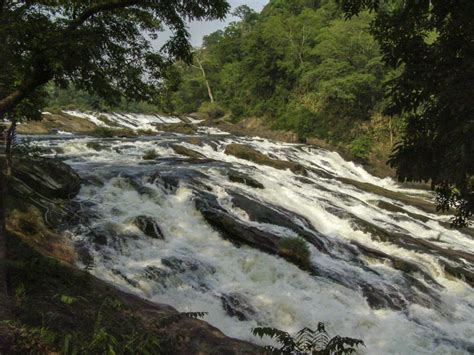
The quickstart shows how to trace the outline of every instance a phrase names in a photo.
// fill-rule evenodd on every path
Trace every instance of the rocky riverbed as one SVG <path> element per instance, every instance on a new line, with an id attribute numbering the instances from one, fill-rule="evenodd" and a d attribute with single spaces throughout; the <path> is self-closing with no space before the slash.
<path id="1" fill-rule="evenodd" d="M 370 354 L 391 353 L 468 353 L 474 350 L 470 336 L 474 331 L 473 280 L 474 242 L 472 229 L 457 231 L 449 228 L 449 216 L 436 214 L 430 192 L 405 188 L 388 179 L 377 178 L 333 152 L 300 144 L 279 143 L 255 137 L 236 137 L 214 129 L 201 127 L 192 134 L 161 133 L 148 137 L 103 139 L 70 135 L 35 137 L 35 144 L 42 149 L 42 155 L 59 157 L 80 175 L 83 186 L 75 199 L 77 220 L 66 226 L 64 232 L 77 252 L 79 268 L 89 265 L 96 276 L 130 292 L 155 302 L 168 304 L 182 311 L 209 311 L 206 320 L 229 336 L 257 343 L 262 343 L 251 335 L 252 326 L 272 326 L 292 332 L 306 326 L 313 327 L 320 321 L 325 322 L 330 332 L 363 339 L 367 346 L 362 352 Z M 282 248 L 281 239 L 303 238 L 309 250 L 309 260 L 304 265 Z"/>

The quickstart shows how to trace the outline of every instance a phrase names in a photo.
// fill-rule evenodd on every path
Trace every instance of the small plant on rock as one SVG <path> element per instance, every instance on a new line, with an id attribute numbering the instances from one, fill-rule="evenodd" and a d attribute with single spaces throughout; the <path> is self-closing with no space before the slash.
<path id="1" fill-rule="evenodd" d="M 145 153 L 142 158 L 144 160 L 152 160 L 156 159 L 158 155 L 154 149 L 149 150 L 145 151 Z"/>
<path id="2" fill-rule="evenodd" d="M 308 269 L 310 266 L 310 256 L 311 254 L 307 242 L 303 238 L 299 237 L 283 237 L 279 242 L 278 247 L 278 251 L 279 255 L 305 269 Z"/>

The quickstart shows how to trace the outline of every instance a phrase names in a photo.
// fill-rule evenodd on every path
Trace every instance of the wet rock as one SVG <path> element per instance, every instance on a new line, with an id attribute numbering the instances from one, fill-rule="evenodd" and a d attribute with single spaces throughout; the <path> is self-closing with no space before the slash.
<path id="1" fill-rule="evenodd" d="M 190 149 L 178 144 L 172 144 L 171 147 L 177 154 L 182 155 L 195 159 L 202 159 L 206 158 L 204 155 L 191 149 Z"/>
<path id="2" fill-rule="evenodd" d="M 182 122 L 184 123 L 170 124 L 157 124 L 156 127 L 158 130 L 166 132 L 171 132 L 183 134 L 194 134 L 197 132 L 197 128 L 195 125 L 188 123 Z"/>
<path id="3" fill-rule="evenodd" d="M 312 244 L 321 251 L 327 251 L 327 247 L 325 245 L 325 238 L 320 233 L 316 232 L 309 221 L 305 218 L 297 214 L 275 206 L 268 206 L 247 196 L 234 192 L 230 192 L 232 199 L 232 203 L 237 207 L 245 211 L 248 215 L 250 220 L 262 223 L 266 223 L 281 226 L 292 230 L 299 235 Z"/>
<path id="4" fill-rule="evenodd" d="M 151 238 L 156 239 L 164 240 L 164 235 L 156 221 L 151 217 L 142 215 L 140 216 L 135 217 L 132 223 L 146 235 Z"/>
<path id="5" fill-rule="evenodd" d="M 199 198 L 195 200 L 196 207 L 201 213 L 208 223 L 220 232 L 221 232 L 222 236 L 237 245 L 245 244 L 270 253 L 276 254 L 278 250 L 278 237 L 248 225 L 238 220 L 225 211 L 219 204 L 215 196 L 201 191 Z"/>
<path id="6" fill-rule="evenodd" d="M 164 283 L 166 279 L 170 277 L 172 274 L 171 272 L 160 268 L 155 266 L 147 266 L 144 270 L 144 275 L 147 279 Z"/>
<path id="7" fill-rule="evenodd" d="M 106 149 L 107 149 L 107 147 L 103 145 L 98 142 L 94 141 L 90 142 L 89 141 L 86 145 L 87 148 L 92 149 L 96 151 L 102 151 Z"/>
<path id="8" fill-rule="evenodd" d="M 273 159 L 264 154 L 257 151 L 249 146 L 242 144 L 238 144 L 232 143 L 227 146 L 225 150 L 225 154 L 232 155 L 238 158 L 251 161 L 263 165 L 270 166 L 277 169 L 284 170 L 288 169 L 297 174 L 301 174 L 305 175 L 306 171 L 305 167 L 298 163 L 287 161 Z"/>
<path id="9" fill-rule="evenodd" d="M 69 166 L 57 160 L 42 158 L 30 158 L 26 159 L 19 159 L 14 162 L 15 168 L 13 171 L 14 177 L 30 187 L 30 188 L 48 198 L 69 199 L 75 196 L 79 192 L 81 185 L 81 180 L 78 174 Z"/>
<path id="10" fill-rule="evenodd" d="M 352 185 L 361 190 L 381 196 L 398 201 L 416 207 L 425 212 L 435 214 L 440 213 L 436 210 L 436 206 L 434 204 L 419 197 L 412 196 L 399 192 L 386 189 L 372 184 L 351 179 L 347 178 L 337 177 L 336 179 L 346 184 Z"/>
<path id="11" fill-rule="evenodd" d="M 227 175 L 228 175 L 230 181 L 244 184 L 251 187 L 255 188 L 264 189 L 264 185 L 259 182 L 256 180 L 242 173 L 235 170 L 229 170 Z"/>
<path id="12" fill-rule="evenodd" d="M 87 244 L 81 241 L 81 242 L 76 243 L 74 247 L 77 255 L 78 260 L 84 265 L 93 265 L 94 259 L 91 251 L 87 245 Z"/>
<path id="13" fill-rule="evenodd" d="M 162 264 L 166 266 L 175 272 L 180 273 L 191 272 L 195 273 L 200 272 L 203 274 L 214 274 L 217 270 L 212 266 L 204 263 L 194 259 L 188 258 L 168 257 L 161 260 Z"/>
<path id="14" fill-rule="evenodd" d="M 133 287 L 138 287 L 139 285 L 140 284 L 136 281 L 127 277 L 124 273 L 117 269 L 111 269 L 111 272 L 115 275 L 119 276 L 121 278 L 126 282 Z"/>
<path id="15" fill-rule="evenodd" d="M 390 212 L 405 214 L 415 219 L 425 223 L 430 220 L 429 218 L 422 215 L 410 212 L 394 204 L 381 200 L 377 201 L 376 202 L 377 207 L 381 208 Z"/>
<path id="16" fill-rule="evenodd" d="M 235 317 L 241 321 L 246 321 L 254 318 L 257 312 L 255 310 L 245 299 L 244 297 L 238 294 L 234 293 L 230 293 L 228 294 L 224 294 L 220 296 L 221 302 L 222 300 L 222 305 L 227 314 L 232 317 Z"/>

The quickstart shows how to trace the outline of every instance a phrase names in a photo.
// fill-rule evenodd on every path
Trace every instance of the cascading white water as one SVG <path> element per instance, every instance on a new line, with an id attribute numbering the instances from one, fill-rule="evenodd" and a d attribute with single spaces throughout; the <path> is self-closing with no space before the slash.
<path id="1" fill-rule="evenodd" d="M 398 243 L 371 238 L 371 232 L 355 227 L 353 220 L 361 220 L 385 230 L 409 236 L 446 250 L 474 253 L 474 238 L 446 227 L 449 217 L 436 215 L 398 201 L 363 190 L 340 179 L 345 178 L 380 186 L 391 191 L 431 198 L 427 192 L 404 189 L 389 179 L 377 179 L 359 166 L 345 161 L 336 153 L 299 145 L 270 142 L 264 139 L 236 137 L 201 128 L 199 145 L 191 144 L 187 136 L 169 134 L 133 140 L 93 140 L 101 145 L 100 151 L 88 144 L 91 138 L 48 137 L 38 144 L 52 149 L 81 174 L 85 182 L 78 199 L 89 216 L 82 226 L 71 226 L 68 231 L 75 242 L 89 247 L 93 257 L 93 271 L 97 276 L 154 301 L 169 304 L 181 311 L 209 311 L 205 320 L 221 329 L 227 335 L 259 343 L 250 333 L 254 326 L 271 326 L 291 332 L 325 322 L 330 333 L 364 339 L 366 346 L 359 351 L 369 354 L 464 354 L 474 350 L 474 294 L 469 284 L 446 273 L 447 256 Z M 204 192 L 216 197 L 219 206 L 235 219 L 249 226 L 280 237 L 297 235 L 294 229 L 255 220 L 243 209 L 234 204 L 235 193 L 249 197 L 263 205 L 293 213 L 293 222 L 302 228 L 320 234 L 331 250 L 324 252 L 311 245 L 311 261 L 319 275 L 311 275 L 285 260 L 248 246 L 235 246 L 210 225 L 195 205 Z M 279 170 L 224 154 L 224 148 L 231 143 L 242 143 L 278 159 L 295 161 L 307 167 L 325 171 L 325 176 L 310 170 L 303 179 L 288 170 Z M 147 238 L 132 222 L 136 216 L 150 216 L 158 223 L 165 240 Z M 406 306 L 395 308 L 370 306 L 363 288 L 370 286 L 383 297 L 399 297 Z M 362 245 L 416 266 L 416 270 L 410 275 L 390 263 L 363 252 L 357 245 Z M 265 186 L 261 190 L 230 180 L 227 175 L 230 168 L 250 176 Z M 179 144 L 202 154 L 209 159 L 186 159 L 175 152 L 169 144 Z M 404 209 L 408 214 L 389 212 L 378 207 L 377 201 L 384 201 Z M 144 152 L 153 148 L 159 156 L 154 162 L 141 160 Z M 459 257 L 460 266 L 472 273 L 473 265 L 469 261 Z M 104 232 L 107 241 L 99 244 L 92 237 Z M 172 177 L 177 186 L 171 188 L 165 177 Z M 304 226 L 303 220 L 309 221 L 310 226 Z"/>

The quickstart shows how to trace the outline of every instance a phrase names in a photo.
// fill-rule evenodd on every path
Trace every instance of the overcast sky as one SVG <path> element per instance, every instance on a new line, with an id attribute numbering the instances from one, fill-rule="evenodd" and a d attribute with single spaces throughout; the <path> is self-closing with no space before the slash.
<path id="1" fill-rule="evenodd" d="M 224 21 L 198 22 L 194 22 L 189 24 L 189 31 L 191 35 L 191 41 L 193 46 L 199 46 L 202 44 L 202 40 L 203 36 L 207 35 L 219 29 L 222 29 L 229 23 L 237 19 L 229 15 Z M 268 0 L 251 0 L 247 1 L 239 0 L 228 0 L 233 9 L 241 5 L 247 5 L 251 8 L 258 12 L 260 12 L 264 6 L 264 5 L 268 3 Z M 169 31 L 165 31 L 160 34 L 160 38 L 155 42 L 157 47 L 161 47 L 169 37 L 170 35 Z"/>

